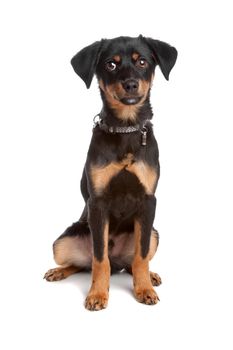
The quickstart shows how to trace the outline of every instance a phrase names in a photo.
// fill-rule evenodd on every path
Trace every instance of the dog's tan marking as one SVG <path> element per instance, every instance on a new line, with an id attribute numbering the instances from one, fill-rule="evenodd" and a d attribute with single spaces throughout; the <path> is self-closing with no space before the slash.
<path id="1" fill-rule="evenodd" d="M 108 244 L 109 228 L 109 224 L 107 221 L 104 228 L 104 250 L 103 259 L 100 263 L 95 257 L 93 257 L 92 268 L 92 285 L 89 292 L 85 302 L 85 307 L 92 311 L 102 310 L 100 309 L 106 308 L 108 302 L 110 273 L 110 265 L 108 255 Z"/>
<path id="2" fill-rule="evenodd" d="M 127 153 L 121 162 L 113 162 L 104 167 L 94 166 L 92 165 L 90 170 L 92 182 L 94 187 L 95 192 L 100 195 L 109 183 L 113 177 L 117 175 L 123 168 L 137 176 L 137 177 L 144 187 L 147 194 L 153 194 L 155 190 L 158 179 L 157 173 L 155 169 L 142 161 L 134 161 L 134 157 L 131 153 Z"/>
<path id="3" fill-rule="evenodd" d="M 156 184 L 158 180 L 158 176 L 155 169 L 149 166 L 149 165 L 142 161 L 137 161 L 139 162 L 135 162 L 129 166 L 126 167 L 126 170 L 136 175 L 144 187 L 147 194 L 154 194 L 156 186 Z"/>
<path id="4" fill-rule="evenodd" d="M 135 220 L 134 228 L 135 242 L 135 252 L 133 261 L 132 266 L 132 270 L 134 285 L 134 292 L 136 299 L 140 302 L 147 304 L 156 304 L 159 299 L 156 293 L 153 288 L 150 276 L 149 269 L 149 254 L 144 258 L 141 257 L 141 226 L 139 222 Z"/>
<path id="5" fill-rule="evenodd" d="M 135 121 L 139 110 L 143 105 L 146 99 L 151 85 L 151 81 L 139 80 L 138 82 L 139 84 L 137 96 L 142 97 L 138 104 L 130 105 L 126 105 L 119 101 L 126 96 L 126 92 L 123 87 L 121 83 L 119 82 L 105 86 L 102 80 L 100 78 L 99 83 L 99 87 L 105 94 L 106 99 L 112 109 L 114 110 L 117 117 L 122 120 L 128 120 Z"/>
<path id="6" fill-rule="evenodd" d="M 90 172 L 93 185 L 96 194 L 100 195 L 109 183 L 111 179 L 115 176 L 121 171 L 122 167 L 120 164 L 116 163 L 111 163 L 106 166 L 102 167 L 96 166 L 91 166 Z"/>
<path id="7" fill-rule="evenodd" d="M 115 55 L 114 57 L 113 55 L 113 60 L 118 63 L 122 60 L 121 59 L 120 55 Z"/>
<path id="8" fill-rule="evenodd" d="M 152 259 L 155 254 L 157 250 L 158 244 L 158 240 L 157 236 L 156 231 L 152 230 L 150 242 L 149 252 L 148 253 L 148 257 L 149 261 Z"/>
<path id="9" fill-rule="evenodd" d="M 122 165 L 124 166 L 122 167 L 127 167 L 131 166 L 134 161 L 134 155 L 131 153 L 126 153 L 124 157 L 120 163 Z"/>
<path id="10" fill-rule="evenodd" d="M 87 267 L 91 266 L 92 252 L 92 244 L 90 236 L 80 239 L 79 236 L 71 237 L 68 236 L 63 238 L 59 239 L 55 242 L 53 250 L 54 252 L 54 260 L 58 265 L 67 266 L 73 265 Z"/>
<path id="11" fill-rule="evenodd" d="M 146 96 L 147 96 L 147 94 L 151 86 L 151 81 L 141 80 L 140 87 L 141 93 Z M 145 101 L 144 99 L 143 103 Z"/>
<path id="12" fill-rule="evenodd" d="M 95 191 L 97 194 L 101 194 L 102 192 L 106 187 L 114 176 L 115 176 L 124 168 L 131 165 L 133 161 L 134 157 L 131 153 L 127 153 L 121 162 L 113 162 L 103 167 L 95 166 L 91 166 L 90 171 L 92 181 Z"/>
<path id="13" fill-rule="evenodd" d="M 139 54 L 135 52 L 135 53 L 132 54 L 132 58 L 134 61 L 138 61 L 136 60 L 141 56 Z"/>

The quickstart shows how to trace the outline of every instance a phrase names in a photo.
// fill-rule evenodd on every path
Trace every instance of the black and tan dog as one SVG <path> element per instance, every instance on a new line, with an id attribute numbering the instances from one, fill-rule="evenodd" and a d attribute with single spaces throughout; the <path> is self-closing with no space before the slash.
<path id="1" fill-rule="evenodd" d="M 163 42 L 140 36 L 136 38 L 120 37 L 110 40 L 103 40 L 96 42 L 82 50 L 73 57 L 71 63 L 75 71 L 84 81 L 88 89 L 95 73 L 98 81 L 103 102 L 103 108 L 95 125 L 81 182 L 81 191 L 86 204 L 79 221 L 68 228 L 55 242 L 53 247 L 55 261 L 60 267 L 48 271 L 44 277 L 49 281 L 55 281 L 63 279 L 76 272 L 92 269 L 92 284 L 85 303 L 86 308 L 90 310 L 99 310 L 105 308 L 108 302 L 110 273 L 124 269 L 133 275 L 134 289 L 134 295 L 138 301 L 147 304 L 156 304 L 159 299 L 153 287 L 161 283 L 160 277 L 156 274 L 149 271 L 149 262 L 156 252 L 158 241 L 158 233 L 153 227 L 156 204 L 155 192 L 159 177 L 159 169 L 158 148 L 151 125 L 152 113 L 149 98 L 155 68 L 158 64 L 167 81 L 170 72 L 176 62 L 177 52 L 175 48 Z"/>

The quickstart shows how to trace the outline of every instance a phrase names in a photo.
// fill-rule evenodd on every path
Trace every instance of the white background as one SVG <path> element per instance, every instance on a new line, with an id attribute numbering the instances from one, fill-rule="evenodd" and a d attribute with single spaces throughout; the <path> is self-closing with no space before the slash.
<path id="1" fill-rule="evenodd" d="M 0 15 L 1 51 L 0 55 L 1 113 L 0 140 L 1 164 L 1 231 L 1 310 L 1 345 L 2 349 L 99 349 L 139 348 L 172 349 L 232 349 L 232 265 L 232 200 L 233 196 L 232 143 L 232 64 L 233 60 L 232 39 L 232 13 L 229 1 L 87 1 L 9 1 L 1 1 Z M 80 274 L 58 283 L 48 283 L 41 278 L 46 270 L 54 266 L 51 244 L 67 226 L 78 219 L 83 207 L 79 184 L 91 133 L 93 116 L 100 111 L 101 103 L 95 80 L 89 91 L 73 71 L 69 61 L 77 51 L 97 40 L 121 35 L 136 36 L 140 34 L 166 41 L 177 47 L 179 54 L 177 63 L 167 83 L 157 68 L 152 95 L 155 116 L 154 131 L 160 147 L 161 177 L 157 193 L 158 203 L 155 226 L 159 230 L 161 238 L 159 249 L 151 265 L 151 270 L 158 271 L 164 283 L 157 289 L 161 302 L 151 307 L 137 303 L 132 296 L 132 279 L 126 275 L 112 277 L 108 310 L 93 313 L 85 310 L 83 304 L 90 285 L 90 274 Z"/>

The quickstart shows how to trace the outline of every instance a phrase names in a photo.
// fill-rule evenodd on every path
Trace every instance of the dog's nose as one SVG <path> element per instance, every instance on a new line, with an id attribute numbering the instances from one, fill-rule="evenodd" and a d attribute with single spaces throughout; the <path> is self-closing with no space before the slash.
<path id="1" fill-rule="evenodd" d="M 133 79 L 128 79 L 123 82 L 122 81 L 122 85 L 124 89 L 127 93 L 133 93 L 137 92 L 138 88 L 139 85 L 137 80 Z"/>

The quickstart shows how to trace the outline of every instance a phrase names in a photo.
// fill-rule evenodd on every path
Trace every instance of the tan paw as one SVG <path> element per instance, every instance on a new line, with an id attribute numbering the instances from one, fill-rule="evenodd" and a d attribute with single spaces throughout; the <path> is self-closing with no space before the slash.
<path id="1" fill-rule="evenodd" d="M 155 286 L 159 286 L 162 282 L 161 278 L 157 273 L 151 272 L 150 271 L 150 276 L 152 285 Z"/>
<path id="2" fill-rule="evenodd" d="M 139 290 L 135 290 L 134 293 L 137 300 L 138 301 L 145 304 L 149 305 L 153 305 L 158 303 L 157 302 L 159 301 L 159 298 L 157 294 L 154 290 L 155 289 L 137 289 Z"/>
<path id="3" fill-rule="evenodd" d="M 48 281 L 52 282 L 53 281 L 58 281 L 63 279 L 67 277 L 64 273 L 64 270 L 61 268 L 54 268 L 49 270 L 45 273 L 44 278 L 45 279 Z"/>
<path id="4" fill-rule="evenodd" d="M 97 294 L 92 294 L 88 295 L 85 301 L 85 308 L 91 311 L 98 311 L 107 307 L 108 301 L 108 294 L 106 293 L 95 293 Z"/>

